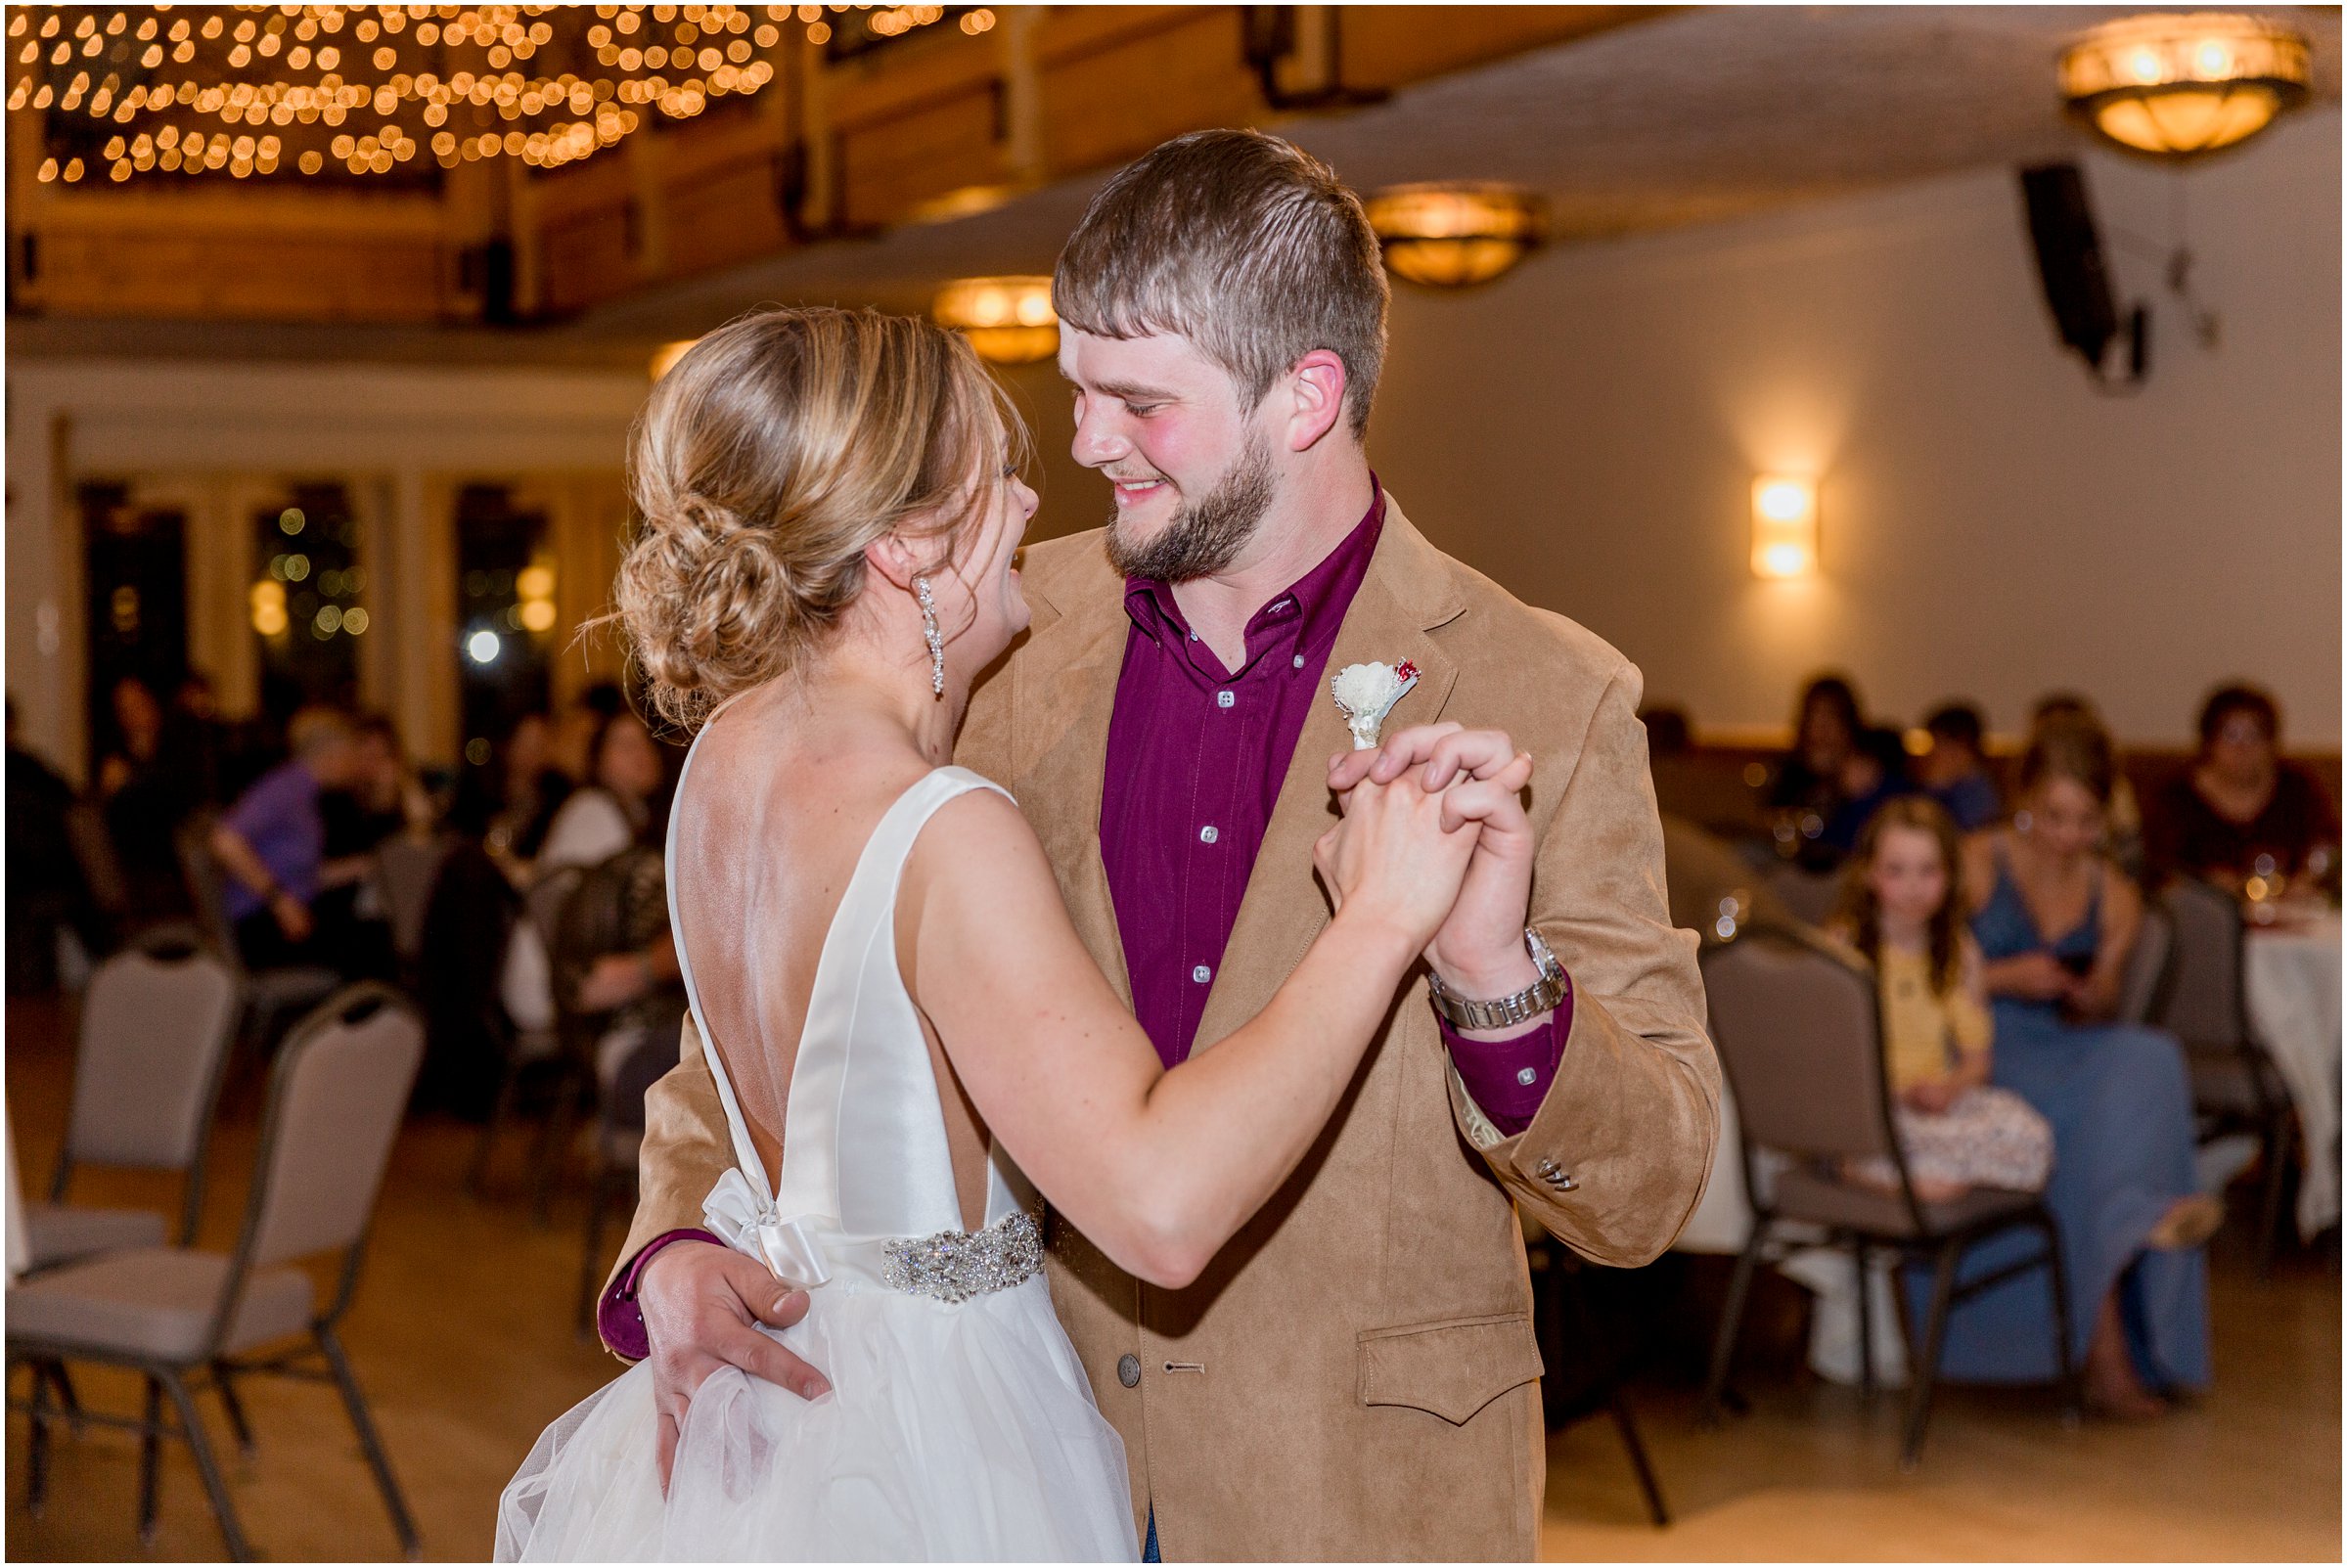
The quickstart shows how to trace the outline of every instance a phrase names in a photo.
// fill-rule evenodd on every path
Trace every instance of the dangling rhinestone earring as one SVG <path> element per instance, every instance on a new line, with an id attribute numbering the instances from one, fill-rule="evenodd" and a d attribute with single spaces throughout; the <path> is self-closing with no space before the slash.
<path id="1" fill-rule="evenodd" d="M 941 699 L 945 685 L 943 642 L 939 628 L 930 584 L 925 576 L 914 576 L 913 582 L 917 598 L 922 609 L 925 641 L 928 650 L 931 665 L 933 694 Z"/>

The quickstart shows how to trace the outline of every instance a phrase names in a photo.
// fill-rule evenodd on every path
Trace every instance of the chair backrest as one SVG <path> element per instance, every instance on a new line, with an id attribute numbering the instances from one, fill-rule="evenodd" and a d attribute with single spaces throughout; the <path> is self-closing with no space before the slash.
<path id="1" fill-rule="evenodd" d="M 124 950 L 96 966 L 84 998 L 67 1150 L 71 1160 L 158 1170 L 187 1170 L 199 1157 L 238 1018 L 238 978 L 221 959 L 198 947 L 172 952 L 158 948 Z"/>
<path id="2" fill-rule="evenodd" d="M 233 924 L 227 915 L 224 874 L 209 842 L 215 822 L 209 813 L 197 813 L 174 832 L 174 842 L 195 918 L 205 939 L 233 968 L 242 969 Z"/>
<path id="3" fill-rule="evenodd" d="M 2244 1046 L 2246 1031 L 2241 985 L 2243 926 L 2238 908 L 2229 893 L 2205 882 L 2182 878 L 2162 890 L 2158 900 L 2174 925 L 2173 977 L 2156 1022 L 2177 1036 L 2188 1049 L 2232 1050 Z"/>
<path id="4" fill-rule="evenodd" d="M 1809 944 L 1762 931 L 1706 952 L 1701 959 L 1716 1048 L 1736 1097 L 1746 1143 L 1797 1155 L 1835 1156 L 1891 1155 L 1894 1151 L 1888 1114 L 1877 998 L 1872 976 Z"/>
<path id="5" fill-rule="evenodd" d="M 445 837 L 418 840 L 402 834 L 385 841 L 376 852 L 376 869 L 378 883 L 390 929 L 394 954 L 412 963 L 421 957 L 425 922 L 433 887 L 450 845 Z"/>
<path id="6" fill-rule="evenodd" d="M 547 949 L 551 954 L 560 929 L 563 907 L 584 879 L 588 867 L 564 866 L 545 872 L 534 880 L 523 896 L 524 915 L 536 928 Z"/>
<path id="7" fill-rule="evenodd" d="M 1832 917 L 1840 895 L 1840 879 L 1836 874 L 1811 871 L 1791 862 L 1781 862 L 1770 871 L 1765 883 L 1780 902 L 1800 920 L 1812 926 L 1823 925 Z"/>
<path id="8" fill-rule="evenodd" d="M 365 1234 L 424 1050 L 424 1026 L 410 1005 L 389 987 L 366 983 L 345 988 L 313 1010 L 288 1037 L 274 1070 L 246 1238 L 248 1261 L 254 1268 L 355 1246 Z"/>
<path id="9" fill-rule="evenodd" d="M 2175 923 L 2163 904 L 2146 901 L 2137 937 L 2121 979 L 2117 1015 L 2119 1022 L 2149 1024 L 2165 1004 L 2175 949 Z"/>

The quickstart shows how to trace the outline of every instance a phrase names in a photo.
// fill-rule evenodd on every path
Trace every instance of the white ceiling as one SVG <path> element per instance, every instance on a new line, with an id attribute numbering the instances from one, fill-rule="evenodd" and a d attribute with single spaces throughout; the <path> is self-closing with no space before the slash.
<path id="1" fill-rule="evenodd" d="M 1273 126 L 1326 158 L 1356 188 L 1445 177 L 1520 181 L 1547 194 L 1557 243 L 1720 219 L 1963 169 L 2063 158 L 2085 146 L 2085 134 L 2060 112 L 2053 65 L 2064 42 L 2115 12 L 2096 7 L 1750 6 L 1657 11 L 1655 18 L 1407 89 L 1383 104 L 1346 112 L 1289 118 Z M 1040 190 L 994 211 L 949 223 L 901 228 L 869 241 L 829 243 L 623 300 L 566 325 L 519 334 L 455 335 L 497 342 L 499 357 L 637 364 L 644 344 L 696 334 L 760 301 L 831 301 L 918 310 L 940 279 L 978 273 L 1046 271 L 1104 172 Z M 282 334 L 208 327 L 202 338 L 240 333 L 252 351 L 359 351 L 405 358 L 427 343 L 450 358 L 449 334 L 327 331 Z M 2317 103 L 2340 98 L 2340 13 L 2337 7 L 2266 7 L 2314 38 Z M 157 351 L 156 323 L 138 330 L 142 352 Z M 85 323 L 72 333 L 84 353 L 97 346 Z"/>

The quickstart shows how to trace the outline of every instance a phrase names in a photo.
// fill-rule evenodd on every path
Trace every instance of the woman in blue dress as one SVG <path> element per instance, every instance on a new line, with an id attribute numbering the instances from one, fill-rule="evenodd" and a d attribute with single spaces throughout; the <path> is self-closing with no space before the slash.
<path id="1" fill-rule="evenodd" d="M 2107 1415 L 2146 1417 L 2165 1411 L 2167 1393 L 2203 1388 L 2210 1378 L 2204 1243 L 2223 1217 L 2220 1204 L 2196 1190 L 2191 1093 L 2183 1054 L 2171 1035 L 2111 1020 L 2142 914 L 2142 894 L 2099 849 L 2116 772 L 2111 741 L 2099 725 L 2073 718 L 2042 727 L 2024 758 L 2014 821 L 1967 841 L 1965 876 L 1995 1021 L 1994 1082 L 2024 1097 L 2054 1127 L 2055 1154 L 2046 1199 L 2058 1224 L 2072 1311 L 2072 1357 L 2082 1358 L 2088 1404 Z M 1942 1369 L 1951 1380 L 2038 1382 L 2054 1376 L 2052 1295 L 2042 1273 L 2031 1271 L 1961 1306 L 1951 1318 Z M 1985 1273 L 2036 1244 L 2017 1234 L 1973 1250 L 1963 1273 Z"/>

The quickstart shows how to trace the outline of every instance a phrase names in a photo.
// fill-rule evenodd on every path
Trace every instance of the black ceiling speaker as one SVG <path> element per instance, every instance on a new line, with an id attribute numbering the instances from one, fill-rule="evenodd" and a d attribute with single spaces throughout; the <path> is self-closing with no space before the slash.
<path id="1" fill-rule="evenodd" d="M 2089 198 L 2079 166 L 2068 162 L 2022 169 L 2020 179 L 2041 283 L 2063 342 L 2084 357 L 2099 382 L 2111 340 L 2122 334 L 2122 324 L 2104 261 Z M 2128 342 L 2128 381 L 2141 382 L 2147 371 L 2148 315 L 2140 304 L 2131 311 L 2123 327 Z"/>

